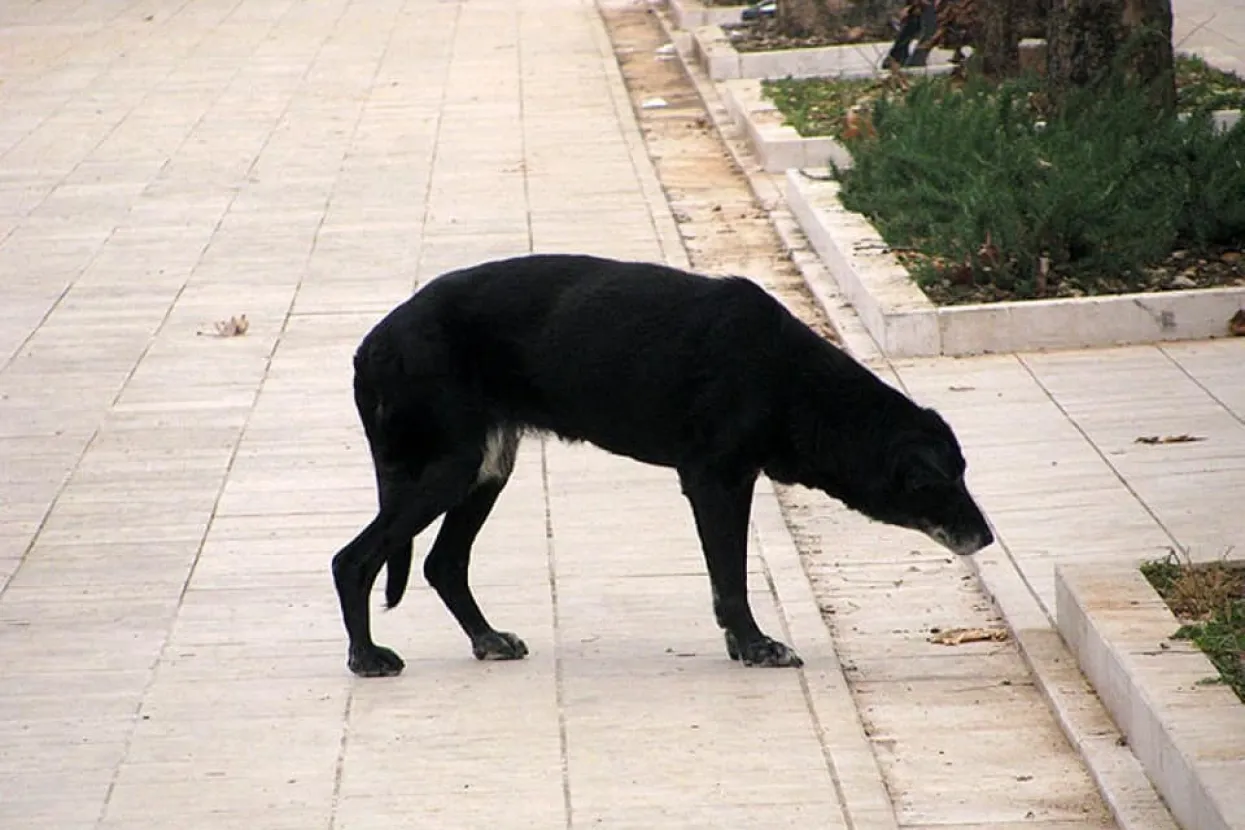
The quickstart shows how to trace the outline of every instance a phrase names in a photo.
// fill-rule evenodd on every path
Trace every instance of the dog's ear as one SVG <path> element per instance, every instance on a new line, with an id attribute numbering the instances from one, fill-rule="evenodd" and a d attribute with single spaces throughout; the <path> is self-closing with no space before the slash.
<path id="1" fill-rule="evenodd" d="M 926 487 L 949 484 L 956 477 L 944 454 L 939 449 L 922 443 L 909 448 L 906 453 L 902 471 L 905 486 L 909 489 L 921 489 Z"/>

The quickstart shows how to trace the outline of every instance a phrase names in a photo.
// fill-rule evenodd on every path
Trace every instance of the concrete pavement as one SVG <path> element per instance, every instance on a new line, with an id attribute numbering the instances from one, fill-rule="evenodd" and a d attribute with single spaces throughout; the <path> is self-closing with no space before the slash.
<path id="1" fill-rule="evenodd" d="M 1173 40 L 1178 50 L 1195 51 L 1220 68 L 1245 75 L 1245 4 L 1239 0 L 1216 2 L 1212 0 L 1172 0 L 1174 17 Z"/>
<path id="2" fill-rule="evenodd" d="M 529 250 L 576 251 L 685 263 L 676 227 L 647 157 L 595 8 L 586 0 L 182 0 L 16 0 L 0 8 L 0 671 L 0 826 L 7 828 L 534 828 L 1003 826 L 1013 820 L 1048 830 L 1110 826 L 1072 749 L 1057 740 L 1028 748 L 1044 775 L 1000 812 L 954 801 L 946 814 L 927 808 L 940 794 L 913 787 L 942 763 L 933 753 L 878 757 L 876 705 L 861 717 L 772 492 L 757 496 L 753 595 L 764 626 L 795 643 L 809 664 L 803 672 L 744 671 L 723 656 L 690 517 L 671 475 L 585 449 L 530 440 L 479 549 L 475 582 L 490 617 L 525 637 L 534 654 L 521 664 L 478 664 L 442 606 L 421 586 L 376 623 L 378 638 L 409 661 L 402 678 L 362 682 L 349 676 L 327 559 L 371 516 L 372 478 L 349 396 L 349 356 L 362 332 L 418 283 L 456 265 Z M 1205 465 L 1240 455 L 1239 342 L 1119 353 L 893 366 L 921 398 L 944 406 L 964 437 L 986 505 L 1000 512 L 1001 550 L 1041 600 L 1049 561 L 1090 535 L 1114 538 L 1116 557 L 1166 536 L 1122 516 L 1167 508 L 1205 549 L 1242 534 L 1226 503 L 1164 486 L 1177 467 L 1151 468 L 1150 492 L 1131 486 L 1137 471 L 1110 461 L 1140 400 L 1159 400 L 1138 429 L 1212 433 L 1192 458 Z M 1072 489 L 1028 454 L 1054 441 L 1061 467 L 1092 477 L 1095 524 L 1055 525 L 1032 493 Z M 822 499 L 814 515 L 824 548 L 852 556 L 914 540 L 848 523 Z M 210 337 L 214 322 L 243 313 L 251 323 L 244 337 Z M 1023 705 L 1025 734 L 1055 735 L 1048 713 Z M 1235 480 L 1233 468 L 1214 466 L 1203 483 Z M 1018 422 L 1037 440 L 1012 453 Z M 1156 448 L 1176 465 L 1193 463 L 1176 449 Z"/>

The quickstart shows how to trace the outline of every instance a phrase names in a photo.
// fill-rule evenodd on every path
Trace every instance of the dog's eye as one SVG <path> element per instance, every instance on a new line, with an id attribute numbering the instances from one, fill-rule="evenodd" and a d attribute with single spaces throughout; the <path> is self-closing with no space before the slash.
<path id="1" fill-rule="evenodd" d="M 925 448 L 920 448 L 909 457 L 904 473 L 903 487 L 906 491 L 914 492 L 947 486 L 954 479 L 943 458 Z"/>
<path id="2" fill-rule="evenodd" d="M 946 482 L 927 468 L 919 467 L 906 474 L 903 484 L 904 489 L 910 492 L 918 492 L 932 489 Z"/>

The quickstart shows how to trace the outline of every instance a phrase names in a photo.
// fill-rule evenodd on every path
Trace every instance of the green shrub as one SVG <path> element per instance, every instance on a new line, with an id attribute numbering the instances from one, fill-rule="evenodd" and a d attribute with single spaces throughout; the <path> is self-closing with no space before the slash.
<path id="1" fill-rule="evenodd" d="M 1208 114 L 1194 114 L 1189 120 L 1181 165 L 1187 177 L 1187 189 L 1179 229 L 1181 238 L 1196 247 L 1240 244 L 1245 238 L 1245 119 L 1226 133 L 1217 132 Z"/>
<path id="2" fill-rule="evenodd" d="M 938 80 L 916 82 L 904 98 L 877 101 L 871 114 L 876 137 L 859 136 L 847 142 L 854 159 L 853 169 L 839 172 L 845 206 L 870 216 L 892 247 L 917 251 L 917 280 L 943 279 L 995 286 L 1013 297 L 1046 296 L 1060 279 L 1092 287 L 1097 277 L 1140 282 L 1142 270 L 1166 257 L 1176 247 L 1232 243 L 1245 240 L 1245 124 L 1218 134 L 1205 114 L 1183 120 L 1158 116 L 1147 106 L 1144 92 L 1119 82 L 1103 94 L 1075 94 L 1056 114 L 1048 112 L 1036 80 L 1024 79 L 994 87 L 971 82 L 959 89 Z"/>
<path id="3" fill-rule="evenodd" d="M 1175 64 L 1178 108 L 1183 111 L 1239 109 L 1245 108 L 1245 80 L 1234 73 L 1221 70 L 1211 66 L 1199 57 L 1191 54 L 1176 55 Z"/>

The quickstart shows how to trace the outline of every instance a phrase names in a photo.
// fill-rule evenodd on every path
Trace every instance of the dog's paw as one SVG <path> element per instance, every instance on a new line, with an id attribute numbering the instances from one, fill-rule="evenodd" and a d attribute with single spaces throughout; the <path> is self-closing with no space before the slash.
<path id="1" fill-rule="evenodd" d="M 521 659 L 528 654 L 528 649 L 524 642 L 513 633 L 497 631 L 491 631 L 471 641 L 473 654 L 478 660 L 514 660 Z"/>
<path id="2" fill-rule="evenodd" d="M 745 666 L 774 667 L 790 667 L 797 668 L 803 666 L 803 661 L 794 650 L 782 643 L 764 636 L 741 646 L 732 635 L 727 634 L 727 643 L 728 653 L 733 660 L 741 660 Z"/>
<path id="3" fill-rule="evenodd" d="M 392 650 L 381 646 L 371 645 L 364 648 L 351 648 L 348 659 L 348 668 L 355 674 L 361 677 L 380 677 L 395 676 L 401 673 L 405 665 L 403 660 Z"/>

